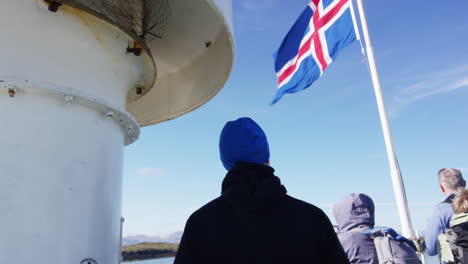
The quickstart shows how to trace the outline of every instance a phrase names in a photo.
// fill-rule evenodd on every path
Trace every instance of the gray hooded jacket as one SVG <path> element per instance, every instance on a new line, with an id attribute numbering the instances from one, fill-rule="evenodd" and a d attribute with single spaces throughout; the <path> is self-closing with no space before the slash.
<path id="1" fill-rule="evenodd" d="M 378 259 L 373 240 L 367 236 L 362 234 L 361 232 L 373 228 L 375 223 L 374 204 L 371 198 L 364 194 L 354 193 L 348 196 L 347 196 L 334 206 L 333 211 L 338 227 L 338 237 L 351 263 L 363 263 L 378 264 Z"/>

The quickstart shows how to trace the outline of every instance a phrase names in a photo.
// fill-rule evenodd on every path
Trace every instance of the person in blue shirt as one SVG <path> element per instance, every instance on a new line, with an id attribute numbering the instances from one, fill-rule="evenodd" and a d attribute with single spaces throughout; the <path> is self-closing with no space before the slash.
<path id="1" fill-rule="evenodd" d="M 428 221 L 425 233 L 425 241 L 424 245 L 426 253 L 431 256 L 438 255 L 438 238 L 441 233 L 445 233 L 446 230 L 450 228 L 450 220 L 454 213 L 452 206 L 452 201 L 457 191 L 466 187 L 466 183 L 462 176 L 461 170 L 450 168 L 444 168 L 438 171 L 439 184 L 442 191 L 446 197 L 444 201 L 436 205 L 431 216 Z"/>

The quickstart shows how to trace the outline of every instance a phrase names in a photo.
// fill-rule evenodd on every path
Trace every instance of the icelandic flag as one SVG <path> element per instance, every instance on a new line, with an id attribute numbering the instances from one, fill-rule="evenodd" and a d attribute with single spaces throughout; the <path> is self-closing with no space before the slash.
<path id="1" fill-rule="evenodd" d="M 333 61 L 341 50 L 356 39 L 351 11 L 351 0 L 313 0 L 302 13 L 283 41 L 278 51 L 274 54 L 275 64 L 275 69 L 278 80 L 278 89 L 275 97 L 272 103 L 276 103 L 285 93 L 295 93 L 307 88 L 322 75 L 327 66 Z"/>

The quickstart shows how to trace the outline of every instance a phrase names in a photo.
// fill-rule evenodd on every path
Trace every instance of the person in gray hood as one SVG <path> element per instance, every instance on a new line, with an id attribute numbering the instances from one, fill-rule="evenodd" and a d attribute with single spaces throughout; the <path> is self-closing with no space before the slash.
<path id="1" fill-rule="evenodd" d="M 361 263 L 378 264 L 378 259 L 377 254 L 373 240 L 368 236 L 361 233 L 371 229 L 375 226 L 375 207 L 371 198 L 364 194 L 358 193 L 354 193 L 345 197 L 333 207 L 333 214 L 338 226 L 338 237 L 349 259 L 350 263 Z"/>

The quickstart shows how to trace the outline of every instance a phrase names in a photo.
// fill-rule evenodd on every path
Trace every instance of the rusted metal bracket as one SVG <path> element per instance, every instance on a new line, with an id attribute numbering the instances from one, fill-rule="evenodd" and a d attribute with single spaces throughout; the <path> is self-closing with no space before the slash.
<path id="1" fill-rule="evenodd" d="M 127 53 L 132 53 L 136 56 L 140 56 L 143 48 L 138 41 L 133 41 L 127 48 Z"/>

